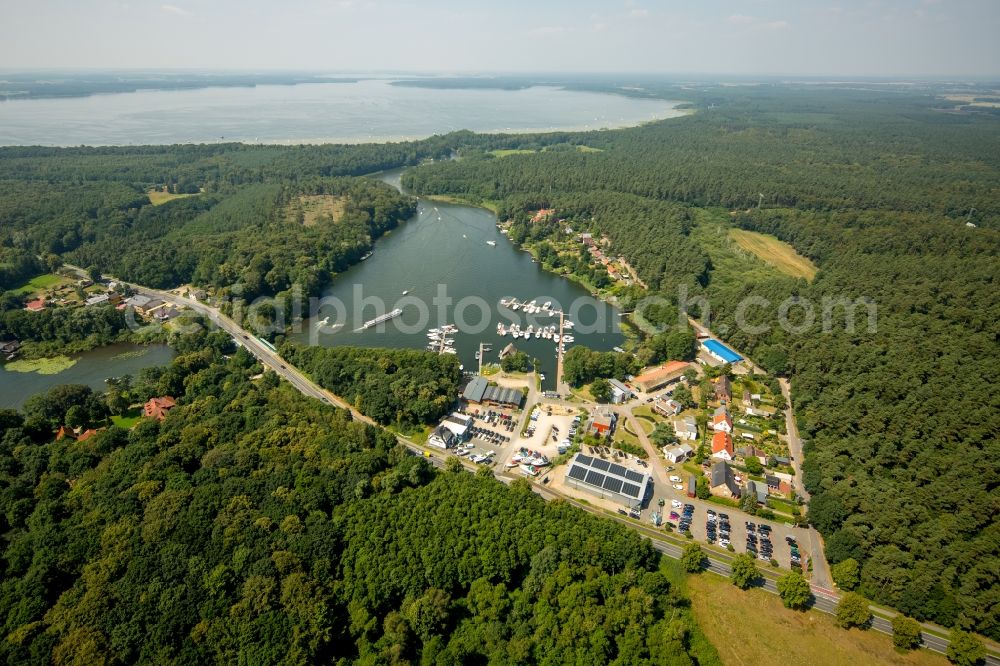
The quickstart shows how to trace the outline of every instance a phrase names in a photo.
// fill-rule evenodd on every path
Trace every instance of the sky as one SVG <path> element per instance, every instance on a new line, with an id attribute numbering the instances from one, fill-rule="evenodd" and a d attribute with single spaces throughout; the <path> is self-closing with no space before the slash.
<path id="1" fill-rule="evenodd" d="M 497 3 L 472 0 L 11 0 L 0 0 L 0 69 L 71 68 L 242 70 L 304 70 L 330 72 L 402 71 L 454 73 L 469 72 L 653 72 L 669 74 L 974 77 L 1000 77 L 1000 0 L 505 0 Z"/>

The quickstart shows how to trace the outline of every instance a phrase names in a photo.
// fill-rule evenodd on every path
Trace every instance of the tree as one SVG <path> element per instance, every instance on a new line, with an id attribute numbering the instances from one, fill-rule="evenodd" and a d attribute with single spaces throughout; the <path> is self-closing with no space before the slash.
<path id="1" fill-rule="evenodd" d="M 853 590 L 860 584 L 860 568 L 857 560 L 850 558 L 831 566 L 831 573 L 835 583 L 842 589 L 849 591 Z"/>
<path id="2" fill-rule="evenodd" d="M 870 621 L 872 616 L 869 607 L 869 601 L 855 592 L 849 592 L 843 596 L 838 604 L 836 612 L 836 623 L 843 628 L 860 627 L 866 627 Z"/>
<path id="3" fill-rule="evenodd" d="M 102 276 L 101 271 L 99 267 L 95 265 L 90 265 L 92 266 L 87 267 L 86 271 L 90 279 L 95 283 L 100 281 Z"/>
<path id="4" fill-rule="evenodd" d="M 746 491 L 742 496 L 740 500 L 740 509 L 751 515 L 756 515 L 758 507 L 758 500 L 755 492 Z"/>
<path id="5" fill-rule="evenodd" d="M 87 411 L 80 405 L 73 405 L 66 411 L 65 420 L 65 424 L 69 427 L 75 429 L 87 425 Z"/>
<path id="6" fill-rule="evenodd" d="M 777 582 L 777 588 L 780 596 L 785 607 L 793 609 L 801 609 L 805 608 L 811 597 L 811 590 L 809 584 L 801 574 L 793 571 L 781 577 Z"/>
<path id="7" fill-rule="evenodd" d="M 917 621 L 898 613 L 891 621 L 893 632 L 893 642 L 896 647 L 903 649 L 915 649 L 921 644 L 921 626 Z"/>
<path id="8" fill-rule="evenodd" d="M 686 408 L 693 406 L 695 404 L 689 387 L 685 384 L 678 384 L 672 393 L 672 398 L 681 404 Z"/>
<path id="9" fill-rule="evenodd" d="M 711 497 L 711 493 L 706 476 L 699 476 L 696 480 L 696 496 L 700 499 L 707 499 Z"/>
<path id="10" fill-rule="evenodd" d="M 696 543 L 689 543 L 685 545 L 680 560 L 684 570 L 690 573 L 696 573 L 702 571 L 703 567 L 704 555 L 702 548 Z"/>
<path id="11" fill-rule="evenodd" d="M 612 393 L 610 384 L 607 379 L 599 378 L 592 383 L 590 387 L 590 392 L 596 401 L 602 403 L 607 403 L 611 401 Z"/>
<path id="12" fill-rule="evenodd" d="M 982 643 L 971 634 L 960 630 L 956 630 L 951 633 L 950 642 L 946 654 L 949 661 L 960 666 L 974 666 L 983 662 L 986 656 L 986 650 Z"/>
<path id="13" fill-rule="evenodd" d="M 754 584 L 758 577 L 759 573 L 755 563 L 755 558 L 751 555 L 747 553 L 741 553 L 734 558 L 731 565 L 731 571 L 730 578 L 734 585 L 742 589 L 747 589 Z"/>
<path id="14" fill-rule="evenodd" d="M 760 475 L 763 471 L 763 466 L 758 458 L 750 456 L 744 460 L 744 464 L 748 473 L 754 475 Z"/>

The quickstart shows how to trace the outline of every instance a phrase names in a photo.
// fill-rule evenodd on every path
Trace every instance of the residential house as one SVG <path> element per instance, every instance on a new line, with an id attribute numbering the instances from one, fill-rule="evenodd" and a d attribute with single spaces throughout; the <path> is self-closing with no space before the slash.
<path id="1" fill-rule="evenodd" d="M 25 306 L 25 310 L 36 312 L 40 312 L 46 308 L 45 298 L 40 298 L 38 299 L 27 302 Z"/>
<path id="2" fill-rule="evenodd" d="M 611 393 L 612 403 L 617 404 L 623 403 L 633 397 L 633 394 L 630 388 L 617 379 L 610 379 L 609 383 L 611 387 Z"/>
<path id="3" fill-rule="evenodd" d="M 713 381 L 714 392 L 716 400 L 728 404 L 732 398 L 732 388 L 730 378 L 726 375 L 722 375 Z"/>
<path id="4" fill-rule="evenodd" d="M 175 400 L 169 396 L 163 396 L 161 397 L 155 397 L 146 402 L 144 406 L 144 416 L 149 417 L 156 418 L 161 421 L 165 419 L 168 411 L 176 405 Z"/>
<path id="5" fill-rule="evenodd" d="M 768 461 L 768 455 L 765 451 L 758 449 L 754 446 L 743 447 L 736 451 L 737 455 L 745 460 L 752 458 L 756 458 L 762 465 L 766 465 Z"/>
<path id="6" fill-rule="evenodd" d="M 749 480 L 746 485 L 746 493 L 756 496 L 758 503 L 766 505 L 768 494 L 768 489 L 765 483 Z"/>
<path id="7" fill-rule="evenodd" d="M 718 409 L 712 418 L 712 429 L 717 432 L 721 432 L 729 434 L 733 432 L 733 422 L 729 414 L 725 409 L 720 407 L 721 413 Z"/>
<path id="8" fill-rule="evenodd" d="M 723 460 L 714 464 L 711 468 L 709 474 L 709 487 L 710 491 L 713 495 L 737 499 L 741 496 L 741 490 L 735 479 L 735 475 L 728 463 Z"/>
<path id="9" fill-rule="evenodd" d="M 609 435 L 613 429 L 616 421 L 616 415 L 613 413 L 600 414 L 602 413 L 595 413 L 588 422 L 586 430 L 587 434 L 592 434 L 598 437 L 605 437 Z"/>
<path id="10" fill-rule="evenodd" d="M 166 321 L 178 317 L 180 314 L 180 312 L 174 308 L 170 307 L 166 307 L 158 310 L 154 315 L 155 318 L 160 321 Z"/>
<path id="11" fill-rule="evenodd" d="M 698 433 L 697 422 L 694 417 L 689 415 L 681 419 L 677 419 L 673 421 L 673 426 L 675 434 L 680 441 L 694 441 L 698 439 Z"/>
<path id="12" fill-rule="evenodd" d="M 668 461 L 675 464 L 683 462 L 693 455 L 694 450 L 689 444 L 683 444 L 673 447 L 664 447 L 663 450 L 665 456 Z"/>
<path id="13" fill-rule="evenodd" d="M 165 306 L 166 304 L 162 299 L 151 299 L 144 305 L 135 307 L 136 312 L 143 316 L 148 316 L 153 314 L 156 310 Z"/>
<path id="14" fill-rule="evenodd" d="M 653 410 L 660 414 L 668 417 L 672 417 L 680 414 L 683 409 L 683 405 L 674 399 L 669 399 L 657 398 L 653 404 Z"/>
<path id="15" fill-rule="evenodd" d="M 105 293 L 89 297 L 85 301 L 85 306 L 92 306 L 99 305 L 108 304 L 110 300 L 109 294 Z"/>
<path id="16" fill-rule="evenodd" d="M 690 369 L 690 363 L 682 361 L 670 361 L 658 367 L 649 370 L 636 377 L 633 382 L 639 390 L 648 393 L 654 391 L 682 378 Z"/>
<path id="17" fill-rule="evenodd" d="M 582 233 L 580 236 L 582 244 L 588 247 L 594 247 L 594 241 L 591 233 Z"/>
<path id="18" fill-rule="evenodd" d="M 734 451 L 732 438 L 728 433 L 722 432 L 717 432 L 713 435 L 712 442 L 712 457 L 721 460 L 733 460 L 734 456 Z"/>
<path id="19" fill-rule="evenodd" d="M 140 294 L 136 294 L 127 299 L 126 304 L 133 307 L 137 309 L 144 307 L 152 300 L 150 297 Z"/>
<path id="20" fill-rule="evenodd" d="M 458 444 L 458 439 L 452 431 L 443 425 L 437 426 L 428 439 L 428 444 L 444 449 L 452 448 Z"/>
<path id="21" fill-rule="evenodd" d="M 77 441 L 79 442 L 83 442 L 97 434 L 98 434 L 99 430 L 93 429 L 87 429 L 78 436 Z"/>

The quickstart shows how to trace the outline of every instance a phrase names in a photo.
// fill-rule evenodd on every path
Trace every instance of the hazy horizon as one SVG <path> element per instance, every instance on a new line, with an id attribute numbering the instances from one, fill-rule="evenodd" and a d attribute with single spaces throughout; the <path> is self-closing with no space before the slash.
<path id="1" fill-rule="evenodd" d="M 43 0 L 8 2 L 0 32 L 1 71 L 272 71 L 422 74 L 632 74 L 697 77 L 732 77 L 985 79 L 1000 77 L 1000 4 L 989 0 L 837 0 L 804 3 L 787 0 L 709 0 L 690 7 L 679 2 L 628 0 L 555 0 L 544 4 L 513 0 L 501 6 L 445 0 L 422 2 L 387 0 L 293 0 L 276 7 L 262 0 L 80 1 Z"/>

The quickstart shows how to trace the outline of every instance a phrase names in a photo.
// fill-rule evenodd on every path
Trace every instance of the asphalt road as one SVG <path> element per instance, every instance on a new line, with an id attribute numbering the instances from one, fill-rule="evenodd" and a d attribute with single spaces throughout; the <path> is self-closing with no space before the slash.
<path id="1" fill-rule="evenodd" d="M 354 419 L 379 427 L 373 420 L 360 413 L 344 400 L 315 384 L 296 368 L 290 365 L 231 319 L 207 304 L 172 293 L 131 285 L 137 293 L 182 304 L 199 313 L 227 332 L 253 355 L 304 394 L 350 411 Z M 585 511 L 618 521 L 632 528 L 638 527 L 635 521 L 608 514 L 601 510 L 578 502 L 544 487 L 536 485 L 535 492 L 545 499 L 562 499 Z M 728 578 L 732 557 L 709 551 L 706 555 L 706 570 Z M 433 452 L 397 435 L 399 441 L 438 468 L 443 468 L 447 457 L 445 452 Z M 834 593 L 814 589 L 814 609 L 831 614 L 836 612 L 837 598 Z M 685 541 L 676 542 L 647 536 L 644 529 L 643 534 L 650 538 L 653 547 L 670 557 L 679 558 Z M 923 647 L 942 653 L 947 649 L 948 641 L 933 634 L 923 632 Z M 761 568 L 762 576 L 760 587 L 777 595 L 776 576 L 774 572 Z M 891 622 L 876 615 L 870 628 L 892 635 Z M 991 653 L 985 662 L 993 666 L 1000 666 L 1000 658 Z M 512 478 L 500 472 L 496 477 L 507 484 Z M 525 406 L 530 409 L 532 402 Z"/>

